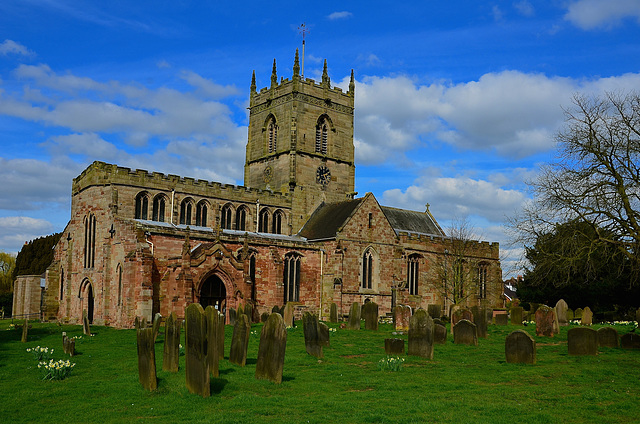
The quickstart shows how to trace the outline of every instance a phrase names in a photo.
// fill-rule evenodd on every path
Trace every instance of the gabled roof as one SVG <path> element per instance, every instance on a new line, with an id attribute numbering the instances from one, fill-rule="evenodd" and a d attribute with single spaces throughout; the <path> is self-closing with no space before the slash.
<path id="1" fill-rule="evenodd" d="M 299 232 L 299 236 L 304 237 L 310 241 L 333 238 L 344 225 L 365 198 L 358 199 L 335 203 L 321 204 L 312 215 Z"/>
<path id="2" fill-rule="evenodd" d="M 383 206 L 381 208 L 395 232 L 397 234 L 401 232 L 406 232 L 416 234 L 443 236 L 446 235 L 429 212 L 420 212 Z"/>

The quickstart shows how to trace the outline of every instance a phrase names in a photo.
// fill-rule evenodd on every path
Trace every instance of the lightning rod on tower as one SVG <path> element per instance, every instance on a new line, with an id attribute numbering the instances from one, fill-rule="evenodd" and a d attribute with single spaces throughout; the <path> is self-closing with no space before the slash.
<path id="1" fill-rule="evenodd" d="M 304 68 L 305 46 L 305 37 L 308 32 L 309 34 L 309 30 L 305 23 L 302 23 L 298 28 L 299 33 L 303 34 L 302 35 L 302 50 L 301 71 L 301 75 L 303 79 L 304 77 Z"/>

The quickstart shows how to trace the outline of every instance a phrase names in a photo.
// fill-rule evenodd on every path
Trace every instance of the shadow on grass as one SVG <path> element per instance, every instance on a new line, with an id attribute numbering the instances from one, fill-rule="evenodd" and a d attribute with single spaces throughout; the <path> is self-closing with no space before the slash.
<path id="1" fill-rule="evenodd" d="M 220 394 L 228 383 L 229 381 L 225 379 L 217 378 L 212 378 L 210 381 L 210 390 L 212 394 Z"/>
<path id="2" fill-rule="evenodd" d="M 282 382 L 287 382 L 296 380 L 295 379 L 295 377 L 287 375 L 283 375 L 282 380 Z"/>
<path id="3" fill-rule="evenodd" d="M 226 375 L 237 371 L 233 368 L 228 368 L 226 369 L 219 369 L 219 375 Z"/>

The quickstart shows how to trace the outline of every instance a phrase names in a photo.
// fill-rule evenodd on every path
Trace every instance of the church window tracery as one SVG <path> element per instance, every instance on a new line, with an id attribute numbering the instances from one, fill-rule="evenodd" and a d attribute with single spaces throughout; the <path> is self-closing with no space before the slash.
<path id="1" fill-rule="evenodd" d="M 155 197 L 153 201 L 152 214 L 152 220 L 159 222 L 165 222 L 165 209 L 166 201 L 164 195 L 161 194 Z"/>
<path id="2" fill-rule="evenodd" d="M 283 212 L 280 210 L 276 210 L 273 215 L 272 224 L 272 231 L 270 231 L 274 234 L 282 234 L 282 228 Z"/>
<path id="3" fill-rule="evenodd" d="M 327 154 L 328 140 L 328 129 L 329 129 L 327 121 L 325 117 L 321 117 L 316 127 L 315 153 Z"/>
<path id="4" fill-rule="evenodd" d="M 262 209 L 259 215 L 258 230 L 258 232 L 268 233 L 269 231 L 269 223 L 270 213 L 269 209 L 265 208 L 263 209 Z"/>
<path id="5" fill-rule="evenodd" d="M 221 220 L 220 227 L 223 229 L 231 229 L 232 227 L 232 214 L 233 212 L 231 204 L 227 204 L 222 207 L 221 212 Z"/>
<path id="6" fill-rule="evenodd" d="M 374 260 L 374 256 L 372 251 L 369 247 L 365 252 L 362 258 L 361 288 L 366 289 L 373 289 Z"/>
<path id="7" fill-rule="evenodd" d="M 95 252 L 96 224 L 96 220 L 95 215 L 89 214 L 84 221 L 84 236 L 85 234 L 84 243 L 84 268 L 93 268 L 95 264 Z"/>
<path id="8" fill-rule="evenodd" d="M 267 127 L 268 145 L 268 153 L 272 153 L 276 152 L 277 148 L 278 127 L 273 116 L 272 115 L 269 122 Z"/>
<path id="9" fill-rule="evenodd" d="M 196 205 L 196 221 L 195 225 L 198 226 L 207 226 L 207 220 L 208 206 L 206 201 L 202 200 Z"/>
<path id="10" fill-rule="evenodd" d="M 148 217 L 148 193 L 142 192 L 137 195 L 135 201 L 135 219 L 141 219 L 146 220 Z"/>
<path id="11" fill-rule="evenodd" d="M 299 301 L 301 262 L 301 255 L 294 253 L 288 253 L 284 259 L 284 273 L 283 277 L 284 293 L 284 303 L 291 302 L 289 301 L 295 302 Z"/>
<path id="12" fill-rule="evenodd" d="M 478 294 L 478 298 L 482 299 L 486 299 L 487 293 L 486 294 L 487 284 L 488 264 L 483 262 L 478 265 L 477 273 Z"/>
<path id="13" fill-rule="evenodd" d="M 236 230 L 243 231 L 247 230 L 246 229 L 246 223 L 247 209 L 245 206 L 241 206 L 237 209 L 236 214 Z"/>
<path id="14" fill-rule="evenodd" d="M 407 261 L 407 284 L 409 291 L 409 295 L 418 295 L 419 271 L 419 265 L 420 257 L 417 253 L 412 255 L 410 255 Z"/>
<path id="15" fill-rule="evenodd" d="M 192 214 L 193 204 L 192 199 L 188 198 L 181 201 L 180 214 L 180 224 L 187 225 L 192 225 Z"/>

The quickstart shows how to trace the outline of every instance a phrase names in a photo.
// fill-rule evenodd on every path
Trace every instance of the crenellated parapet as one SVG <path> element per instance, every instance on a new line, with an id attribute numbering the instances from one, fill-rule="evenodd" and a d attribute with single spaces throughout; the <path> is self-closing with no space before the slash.
<path id="1" fill-rule="evenodd" d="M 448 237 L 422 234 L 418 234 L 406 232 L 399 232 L 398 237 L 400 244 L 408 247 L 413 246 L 416 248 L 423 246 L 436 253 L 441 253 L 452 243 L 452 239 Z M 479 258 L 492 259 L 499 260 L 499 242 L 494 242 L 471 240 L 465 240 L 465 253 L 470 257 L 475 256 Z"/>

